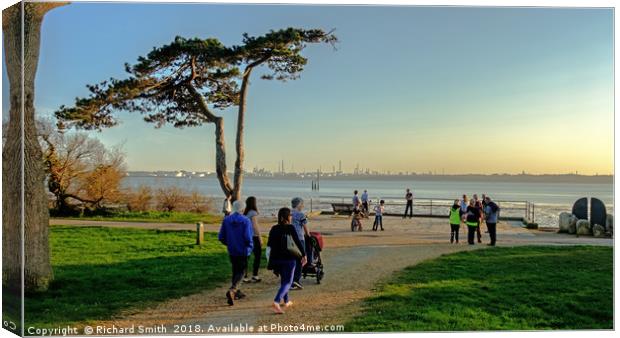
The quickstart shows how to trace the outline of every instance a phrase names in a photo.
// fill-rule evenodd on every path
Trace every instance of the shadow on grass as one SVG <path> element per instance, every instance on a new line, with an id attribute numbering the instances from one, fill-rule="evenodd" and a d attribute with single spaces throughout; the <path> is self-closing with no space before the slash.
<path id="1" fill-rule="evenodd" d="M 224 248 L 216 239 L 216 234 L 205 233 L 207 244 L 202 246 L 191 245 L 195 237 L 195 232 L 167 232 L 132 229 L 52 227 L 52 259 L 55 277 L 47 292 L 27 295 L 25 305 L 26 325 L 57 325 L 108 319 L 126 309 L 141 308 L 172 298 L 176 298 L 218 286 L 228 279 L 230 274 L 230 264 Z"/>
<path id="2" fill-rule="evenodd" d="M 381 286 L 379 294 L 366 301 L 363 313 L 347 325 L 348 330 L 368 332 L 387 331 L 439 331 L 494 330 L 573 329 L 613 329 L 613 268 L 612 249 L 608 247 L 575 247 L 534 247 L 498 248 L 447 255 L 406 269 Z"/>

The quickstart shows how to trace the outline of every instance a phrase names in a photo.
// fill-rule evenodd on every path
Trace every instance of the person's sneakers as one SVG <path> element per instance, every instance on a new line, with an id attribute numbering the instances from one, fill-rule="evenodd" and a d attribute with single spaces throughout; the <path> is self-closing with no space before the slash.
<path id="1" fill-rule="evenodd" d="M 253 282 L 261 282 L 262 279 L 258 276 L 253 276 L 251 280 Z"/>
<path id="2" fill-rule="evenodd" d="M 481 239 L 478 239 L 478 243 L 482 243 Z"/>
<path id="3" fill-rule="evenodd" d="M 486 245 L 490 246 L 495 246 L 495 244 L 493 243 L 490 243 Z"/>
<path id="4" fill-rule="evenodd" d="M 234 299 L 237 300 L 242 299 L 246 297 L 246 295 L 239 290 L 238 289 L 234 295 Z"/>
<path id="5" fill-rule="evenodd" d="M 226 293 L 227 302 L 229 306 L 233 306 L 234 304 L 234 299 L 233 301 L 234 296 L 234 292 L 232 290 L 228 290 Z"/>
<path id="6" fill-rule="evenodd" d="M 303 288 L 303 286 L 298 282 L 293 282 L 291 289 L 292 290 L 302 290 Z"/>
<path id="7" fill-rule="evenodd" d="M 287 308 L 291 307 L 293 304 L 293 302 L 291 301 L 289 301 L 287 302 L 283 305 Z"/>
<path id="8" fill-rule="evenodd" d="M 381 231 L 384 231 L 384 228 L 381 228 Z"/>
<path id="9" fill-rule="evenodd" d="M 242 281 L 244 282 L 242 283 L 250 283 L 251 281 L 251 279 L 247 277 L 244 277 Z"/>
<path id="10" fill-rule="evenodd" d="M 283 311 L 278 303 L 274 302 L 272 305 L 272 308 L 275 314 L 284 314 L 284 311 Z"/>

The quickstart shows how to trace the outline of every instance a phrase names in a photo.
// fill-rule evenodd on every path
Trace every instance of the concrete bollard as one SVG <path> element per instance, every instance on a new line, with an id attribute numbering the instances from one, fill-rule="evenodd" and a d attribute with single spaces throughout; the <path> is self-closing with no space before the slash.
<path id="1" fill-rule="evenodd" d="M 202 245 L 204 241 L 204 226 L 202 222 L 198 222 L 197 224 L 196 222 L 196 230 L 197 234 L 196 239 L 196 244 L 198 245 Z"/>

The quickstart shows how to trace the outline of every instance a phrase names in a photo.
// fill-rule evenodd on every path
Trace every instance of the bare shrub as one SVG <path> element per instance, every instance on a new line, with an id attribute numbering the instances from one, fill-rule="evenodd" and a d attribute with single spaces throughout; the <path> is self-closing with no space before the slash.
<path id="1" fill-rule="evenodd" d="M 126 201 L 127 207 L 129 211 L 140 211 L 142 212 L 151 210 L 152 205 L 153 201 L 153 193 L 151 188 L 147 186 L 142 185 L 135 190 L 129 190 L 126 194 Z"/>
<path id="2" fill-rule="evenodd" d="M 205 196 L 196 191 L 192 191 L 188 198 L 189 203 L 187 207 L 189 212 L 204 213 L 213 210 L 213 200 Z"/>
<path id="3" fill-rule="evenodd" d="M 165 211 L 173 211 L 182 209 L 184 205 L 186 205 L 188 200 L 187 197 L 181 189 L 177 187 L 173 186 L 171 187 L 162 188 L 157 191 L 156 198 L 157 206 L 158 210 Z"/>

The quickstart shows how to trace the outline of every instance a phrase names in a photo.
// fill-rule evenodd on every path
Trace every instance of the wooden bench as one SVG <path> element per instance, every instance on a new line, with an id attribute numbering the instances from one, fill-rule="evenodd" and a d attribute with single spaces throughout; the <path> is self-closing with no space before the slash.
<path id="1" fill-rule="evenodd" d="M 332 203 L 331 205 L 335 214 L 344 214 L 351 215 L 353 212 L 353 204 L 351 203 Z"/>

